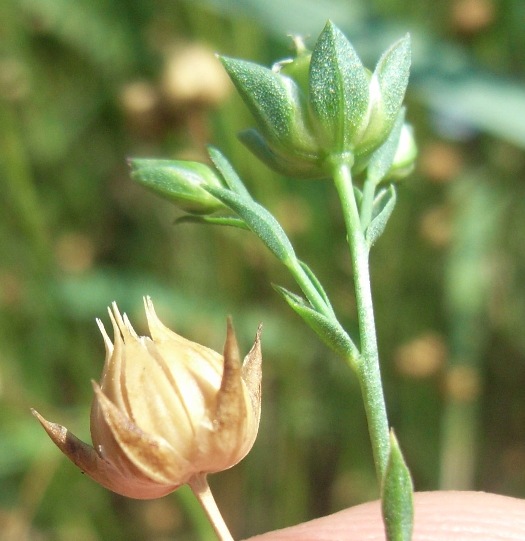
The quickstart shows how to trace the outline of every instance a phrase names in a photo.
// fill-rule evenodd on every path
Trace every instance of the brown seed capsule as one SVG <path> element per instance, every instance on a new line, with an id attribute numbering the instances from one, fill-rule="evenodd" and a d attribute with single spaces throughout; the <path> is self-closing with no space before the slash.
<path id="1" fill-rule="evenodd" d="M 100 385 L 93 383 L 95 394 L 91 415 L 91 432 L 93 447 L 82 442 L 64 427 L 46 420 L 34 413 L 57 446 L 78 466 L 97 482 L 114 492 L 137 499 L 157 498 L 171 492 L 197 475 L 221 471 L 235 465 L 249 452 L 256 438 L 260 418 L 261 372 L 260 329 L 253 346 L 242 364 L 233 328 L 229 319 L 224 355 L 181 337 L 164 326 L 157 317 L 149 297 L 145 302 L 151 338 L 137 336 L 125 314 L 121 316 L 115 303 L 109 312 L 115 335 L 113 344 L 99 320 L 106 347 L 106 360 Z"/>

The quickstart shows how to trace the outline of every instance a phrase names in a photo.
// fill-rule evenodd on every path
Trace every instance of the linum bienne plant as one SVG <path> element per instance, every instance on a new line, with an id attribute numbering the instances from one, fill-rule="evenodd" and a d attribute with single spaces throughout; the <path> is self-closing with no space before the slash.
<path id="1" fill-rule="evenodd" d="M 232 226 L 253 232 L 289 271 L 300 289 L 300 294 L 278 286 L 273 286 L 287 303 L 356 374 L 361 387 L 380 492 L 386 536 L 391 541 L 411 540 L 413 518 L 412 481 L 395 436 L 388 423 L 381 381 L 369 272 L 369 252 L 384 230 L 396 204 L 396 183 L 411 172 L 417 153 L 411 129 L 405 121 L 404 96 L 408 82 L 410 62 L 410 40 L 408 35 L 393 44 L 380 58 L 373 72 L 364 67 L 352 45 L 338 28 L 329 20 L 311 51 L 296 37 L 296 57 L 278 62 L 270 69 L 245 60 L 220 57 L 224 67 L 256 122 L 256 127 L 242 132 L 239 138 L 260 160 L 282 175 L 300 179 L 316 179 L 333 182 L 341 203 L 352 264 L 359 333 L 353 338 L 339 322 L 326 292 L 310 267 L 298 257 L 284 230 L 270 212 L 254 200 L 226 157 L 216 148 L 208 148 L 212 165 L 186 161 L 137 159 L 129 160 L 133 179 L 179 207 L 185 214 L 179 221 Z M 232 539 L 226 527 L 217 516 L 210 494 L 200 500 L 214 524 L 220 539 Z M 107 423 L 115 406 L 95 387 L 99 410 Z M 115 336 L 122 332 L 125 340 L 131 326 L 113 309 Z M 244 364 L 260 366 L 259 337 Z M 245 382 L 248 404 L 257 393 L 258 384 L 251 375 Z M 240 460 L 251 446 L 241 438 L 242 452 L 232 451 L 234 458 L 225 468 Z M 199 467 L 202 471 L 216 471 L 221 468 L 208 469 L 203 462 Z M 224 357 L 224 371 L 229 349 L 227 340 Z M 245 415 L 255 415 L 244 405 Z M 170 435 L 157 434 L 170 442 Z M 253 432 L 247 431 L 250 442 Z"/>

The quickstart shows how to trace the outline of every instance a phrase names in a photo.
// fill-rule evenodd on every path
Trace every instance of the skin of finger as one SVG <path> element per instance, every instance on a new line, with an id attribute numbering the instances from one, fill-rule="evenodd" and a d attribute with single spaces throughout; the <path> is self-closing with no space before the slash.
<path id="1" fill-rule="evenodd" d="M 481 492 L 440 491 L 415 493 L 414 501 L 415 513 L 413 541 L 510 541 L 525 540 L 525 500 Z M 329 516 L 284 529 L 252 537 L 247 541 L 385 541 L 379 502 L 374 501 L 341 511 Z"/>

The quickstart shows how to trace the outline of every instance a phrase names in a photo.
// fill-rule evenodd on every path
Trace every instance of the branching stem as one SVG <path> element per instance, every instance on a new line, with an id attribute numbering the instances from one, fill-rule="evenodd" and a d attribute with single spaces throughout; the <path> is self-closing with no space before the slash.
<path id="1" fill-rule="evenodd" d="M 352 183 L 351 164 L 342 160 L 334 163 L 334 181 L 341 201 L 347 232 L 347 238 L 350 248 L 353 270 L 360 336 L 360 361 L 357 365 L 358 376 L 364 401 L 377 476 L 380 484 L 386 468 L 390 448 L 388 423 L 380 372 L 379 360 L 369 270 L 369 248 L 366 242 Z"/>

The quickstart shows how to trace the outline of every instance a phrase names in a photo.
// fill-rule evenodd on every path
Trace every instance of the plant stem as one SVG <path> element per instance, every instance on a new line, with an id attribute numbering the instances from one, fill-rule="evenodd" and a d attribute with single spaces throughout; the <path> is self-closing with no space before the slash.
<path id="1" fill-rule="evenodd" d="M 220 541 L 233 541 L 233 538 L 218 508 L 208 483 L 206 474 L 197 474 L 191 478 L 188 484 L 204 510 Z"/>
<path id="2" fill-rule="evenodd" d="M 335 184 L 342 206 L 352 261 L 359 327 L 361 351 L 360 361 L 357 365 L 358 377 L 364 402 L 377 477 L 381 485 L 387 463 L 390 448 L 388 423 L 380 373 L 379 360 L 368 261 L 369 249 L 366 242 L 352 185 L 351 164 L 343 160 L 335 161 L 333 175 Z"/>

